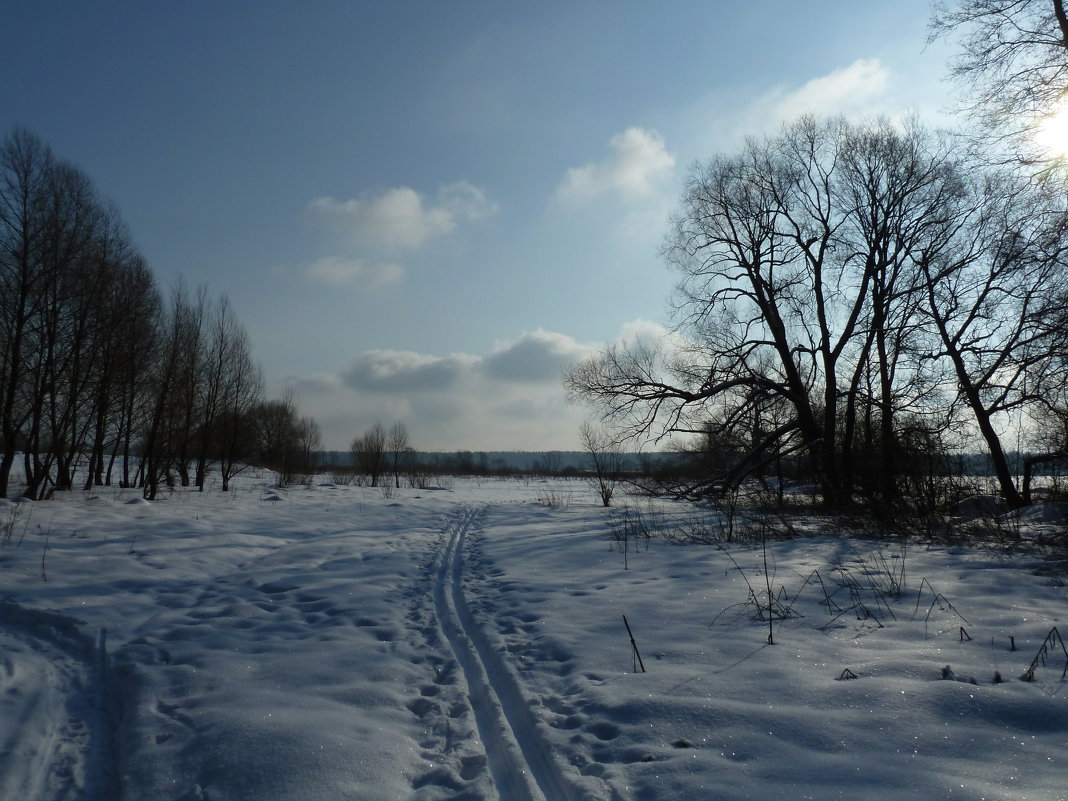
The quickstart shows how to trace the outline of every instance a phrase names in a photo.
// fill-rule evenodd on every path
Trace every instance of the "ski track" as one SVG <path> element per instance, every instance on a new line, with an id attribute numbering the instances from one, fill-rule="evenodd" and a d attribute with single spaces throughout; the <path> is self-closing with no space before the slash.
<path id="1" fill-rule="evenodd" d="M 413 687 L 419 695 L 406 704 L 424 735 L 419 743 L 423 764 L 412 777 L 413 801 L 434 801 L 446 797 L 459 801 L 592 801 L 602 797 L 566 777 L 513 671 L 487 637 L 465 597 L 465 554 L 482 528 L 487 506 L 462 504 L 446 515 L 422 565 L 421 580 L 409 589 L 409 644 L 420 654 L 411 661 L 429 665 L 434 680 Z M 0 690 L 8 693 L 0 734 L 0 798 L 39 801 L 111 801 L 119 796 L 119 776 L 115 729 L 108 708 L 109 659 L 102 636 L 96 641 L 75 618 L 0 602 Z M 249 569 L 278 562 L 290 543 L 241 565 L 238 572 L 215 576 L 205 584 L 181 579 L 153 586 L 159 611 L 138 628 L 141 634 L 119 649 L 123 660 L 155 665 L 171 665 L 170 640 L 180 641 L 190 629 L 215 621 L 222 607 L 250 604 L 312 624 L 326 602 L 303 591 L 299 581 L 282 577 L 260 585 Z M 183 718 L 179 703 L 160 702 L 156 706 L 160 717 L 155 743 L 169 741 Z M 18 744 L 25 725 L 48 725 L 51 730 L 30 741 L 50 744 L 31 753 Z M 13 676 L 15 663 L 34 664 L 34 676 Z M 370 627 L 377 621 L 360 616 L 353 625 Z M 251 584 L 264 595 L 261 601 L 247 591 Z M 20 654 L 19 661 L 4 660 L 4 652 Z M 136 655 L 126 654 L 127 647 L 149 651 Z M 144 590 L 140 582 L 130 582 L 130 591 Z M 233 625 L 243 628 L 251 623 L 242 619 Z M 620 796 L 607 786 L 614 800 Z M 312 571 L 317 564 L 301 565 Z"/>
<path id="2" fill-rule="evenodd" d="M 4 719 L 0 723 L 0 798 L 33 801 L 105 801 L 116 797 L 116 764 L 113 729 L 106 707 L 106 657 L 103 634 L 96 644 L 79 629 L 79 621 L 60 615 L 6 603 L 0 603 L 0 654 L 19 654 L 19 666 L 32 665 L 32 670 L 16 671 L 16 661 L 0 655 L 0 687 L 5 691 L 0 706 Z M 31 727 L 46 727 L 35 736 L 25 737 Z M 36 745 L 46 741 L 47 747 L 39 749 L 23 745 L 23 741 Z"/>
<path id="3" fill-rule="evenodd" d="M 486 507 L 464 507 L 452 517 L 445 531 L 445 541 L 438 553 L 434 572 L 433 599 L 438 621 L 466 681 L 469 701 L 498 797 L 502 801 L 580 801 L 588 797 L 582 790 L 565 779 L 554 760 L 549 745 L 539 733 L 533 712 L 498 654 L 486 640 L 465 599 L 463 589 L 464 564 L 463 555 L 464 543 L 468 533 L 479 529 Z"/>

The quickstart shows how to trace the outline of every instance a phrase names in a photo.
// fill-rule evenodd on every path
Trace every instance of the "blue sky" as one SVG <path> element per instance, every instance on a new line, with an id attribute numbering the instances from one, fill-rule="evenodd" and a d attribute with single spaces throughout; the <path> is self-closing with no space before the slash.
<path id="1" fill-rule="evenodd" d="M 566 405 L 559 380 L 563 365 L 623 336 L 654 335 L 663 323 L 674 278 L 656 254 L 689 166 L 805 111 L 853 115 L 918 113 L 927 123 L 942 124 L 952 96 L 944 81 L 947 48 L 925 45 L 929 6 L 925 0 L 712 2 L 192 2 L 7 3 L 0 63 L 0 129 L 24 125 L 81 168 L 119 208 L 164 287 L 183 277 L 228 297 L 250 333 L 273 394 L 292 385 L 303 410 L 320 421 L 326 447 L 341 448 L 372 422 L 405 421 L 417 448 L 439 450 L 570 449 L 586 411 Z"/>

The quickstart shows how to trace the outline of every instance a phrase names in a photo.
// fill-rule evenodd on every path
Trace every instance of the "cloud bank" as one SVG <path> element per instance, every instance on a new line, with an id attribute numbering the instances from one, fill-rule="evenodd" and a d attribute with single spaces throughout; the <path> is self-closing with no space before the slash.
<path id="1" fill-rule="evenodd" d="M 601 346 L 580 342 L 563 333 L 537 329 L 495 344 L 482 354 L 457 353 L 442 356 L 401 350 L 370 350 L 360 353 L 335 372 L 291 377 L 286 383 L 296 391 L 302 411 L 317 419 L 322 428 L 327 449 L 346 449 L 354 436 L 376 422 L 402 421 L 410 429 L 415 447 L 426 450 L 573 449 L 577 443 L 576 431 L 589 412 L 566 403 L 561 378 L 568 365 L 595 354 Z M 655 325 L 638 323 L 625 325 L 623 336 L 631 336 L 637 329 L 652 337 Z"/>
<path id="2" fill-rule="evenodd" d="M 413 392 L 428 392 L 453 387 L 465 377 L 478 362 L 478 358 L 461 354 L 444 357 L 439 357 L 407 351 L 381 350 L 371 350 L 360 354 L 339 372 L 341 382 L 351 390 L 378 393 Z"/>
<path id="3" fill-rule="evenodd" d="M 593 349 L 589 346 L 582 345 L 566 335 L 538 329 L 513 340 L 498 344 L 492 352 L 480 361 L 480 368 L 491 378 L 503 381 L 532 382 L 559 381 L 565 368 L 572 363 L 592 355 Z"/>

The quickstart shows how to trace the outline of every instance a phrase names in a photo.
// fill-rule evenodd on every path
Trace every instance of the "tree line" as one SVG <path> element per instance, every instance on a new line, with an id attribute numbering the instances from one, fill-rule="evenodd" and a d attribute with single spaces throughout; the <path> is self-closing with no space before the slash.
<path id="1" fill-rule="evenodd" d="M 253 458 L 288 477 L 310 469 L 310 456 L 320 448 L 316 422 L 300 416 L 291 395 L 278 400 L 265 399 L 261 371 L 252 358 L 248 335 L 225 297 L 211 300 L 205 288 L 190 290 L 181 282 L 167 293 L 162 292 L 115 206 L 100 198 L 86 174 L 58 157 L 32 132 L 15 128 L 0 144 L 0 497 L 7 497 L 16 460 L 21 457 L 25 480 L 24 495 L 35 500 L 73 487 L 76 475 L 83 476 L 82 489 L 111 484 L 142 487 L 146 498 L 155 499 L 162 484 L 203 487 L 210 468 L 217 468 L 225 491 L 232 477 Z"/>

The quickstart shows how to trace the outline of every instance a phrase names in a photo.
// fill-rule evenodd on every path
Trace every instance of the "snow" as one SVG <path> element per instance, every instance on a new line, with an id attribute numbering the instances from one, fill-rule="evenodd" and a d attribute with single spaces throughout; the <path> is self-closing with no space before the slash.
<path id="1" fill-rule="evenodd" d="M 0 799 L 235 801 L 503 799 L 514 801 L 746 799 L 1065 799 L 1068 708 L 1063 655 L 1055 646 L 1029 683 L 1020 679 L 1054 625 L 1063 630 L 1068 591 L 1056 570 L 1027 554 L 842 537 L 826 533 L 768 544 L 766 557 L 779 610 L 772 645 L 749 592 L 764 598 L 764 553 L 760 544 L 682 545 L 658 539 L 627 542 L 627 557 L 610 537 L 612 515 L 583 483 L 457 479 L 447 491 L 334 486 L 272 488 L 269 475 L 248 473 L 231 493 L 178 491 L 149 505 L 133 490 L 102 489 L 31 504 L 0 503 L 0 593 Z M 682 526 L 693 511 L 670 504 L 648 517 Z M 646 671 L 638 669 L 622 616 L 630 622 Z M 616 502 L 647 510 L 648 501 L 618 496 Z"/>

